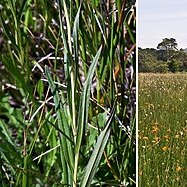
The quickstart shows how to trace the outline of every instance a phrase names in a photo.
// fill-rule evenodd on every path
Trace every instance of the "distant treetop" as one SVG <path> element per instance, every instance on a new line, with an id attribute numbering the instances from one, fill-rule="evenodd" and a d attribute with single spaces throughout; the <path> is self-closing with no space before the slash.
<path id="1" fill-rule="evenodd" d="M 162 40 L 163 41 L 158 44 L 157 49 L 162 50 L 167 50 L 165 51 L 172 50 L 177 50 L 177 46 L 178 46 L 176 39 L 172 38 L 168 39 L 170 38 L 165 38 Z"/>
<path id="2" fill-rule="evenodd" d="M 139 72 L 152 72 L 157 73 L 157 72 L 161 73 L 172 72 L 181 72 L 179 71 L 187 72 L 187 49 L 182 49 L 178 50 L 177 47 L 178 45 L 176 39 L 172 38 L 165 38 L 158 44 L 157 49 L 152 48 L 148 48 L 142 49 L 143 48 L 138 48 L 138 66 Z"/>

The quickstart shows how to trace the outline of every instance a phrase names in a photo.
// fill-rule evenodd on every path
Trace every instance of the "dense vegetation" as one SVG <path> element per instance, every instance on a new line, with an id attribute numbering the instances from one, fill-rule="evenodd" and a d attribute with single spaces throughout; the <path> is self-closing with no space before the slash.
<path id="1" fill-rule="evenodd" d="M 139 151 L 139 187 L 164 187 L 162 186 L 170 187 L 184 187 L 187 183 L 187 140 L 187 102 L 186 98 L 187 92 L 187 73 L 179 73 L 175 74 L 171 73 L 163 74 L 155 74 L 151 73 L 141 74 L 139 76 L 139 93 L 138 97 L 139 105 L 138 114 L 139 112 Z"/>
<path id="2" fill-rule="evenodd" d="M 86 1 L 72 0 L 54 0 L 50 1 L 38 0 L 0 0 L 0 45 L 1 49 L 0 62 L 0 180 L 0 186 L 16 186 L 20 187 L 41 186 L 82 186 L 135 186 L 135 180 L 135 80 L 135 76 L 127 67 L 135 66 L 135 54 L 136 6 L 135 1 L 126 0 L 103 1 L 93 0 Z"/>
<path id="3" fill-rule="evenodd" d="M 177 50 L 177 45 L 178 45 L 175 39 L 171 38 L 170 39 L 166 38 L 165 38 L 158 44 L 157 49 L 152 48 L 148 48 L 144 49 L 140 48 L 138 50 L 138 64 L 139 72 L 154 72 L 154 73 L 158 72 L 162 73 L 169 72 L 176 72 L 187 71 L 187 53 L 185 49 L 183 49 Z"/>

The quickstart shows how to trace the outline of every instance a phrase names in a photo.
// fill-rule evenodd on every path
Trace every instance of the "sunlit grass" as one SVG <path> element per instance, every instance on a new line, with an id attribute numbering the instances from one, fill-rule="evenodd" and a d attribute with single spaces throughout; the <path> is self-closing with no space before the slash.
<path id="1" fill-rule="evenodd" d="M 187 94 L 187 74 L 139 74 L 139 111 L 139 183 L 140 186 L 169 186 L 173 187 L 178 186 L 184 187 L 187 183 L 187 142 L 186 144 L 187 136 L 187 102 L 186 98 Z"/>

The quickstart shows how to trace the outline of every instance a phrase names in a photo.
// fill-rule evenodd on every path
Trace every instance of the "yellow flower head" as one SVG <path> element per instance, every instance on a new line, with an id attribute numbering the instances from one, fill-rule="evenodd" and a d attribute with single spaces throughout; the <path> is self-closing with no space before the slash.
<path id="1" fill-rule="evenodd" d="M 142 139 L 146 141 L 150 140 L 149 139 L 148 137 L 143 137 Z"/>
<path id="2" fill-rule="evenodd" d="M 176 169 L 177 172 L 181 171 L 183 169 L 179 166 L 177 166 Z"/>
<path id="3" fill-rule="evenodd" d="M 164 151 L 167 151 L 169 149 L 167 148 L 169 147 L 166 146 L 162 147 L 163 152 Z"/>
<path id="4" fill-rule="evenodd" d="M 157 133 L 159 130 L 159 129 L 156 125 L 152 127 L 152 131 L 153 133 Z"/>

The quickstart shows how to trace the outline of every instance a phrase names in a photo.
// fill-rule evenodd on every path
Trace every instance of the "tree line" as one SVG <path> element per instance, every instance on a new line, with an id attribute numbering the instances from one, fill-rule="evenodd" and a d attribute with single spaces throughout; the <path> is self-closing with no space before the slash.
<path id="1" fill-rule="evenodd" d="M 151 48 L 147 48 L 143 49 L 139 47 L 138 50 L 138 66 L 139 72 L 147 72 L 162 73 L 171 72 L 175 73 L 176 72 L 187 71 L 187 49 L 182 49 L 178 50 L 178 44 L 175 38 L 165 38 L 157 45 L 157 49 Z"/>

